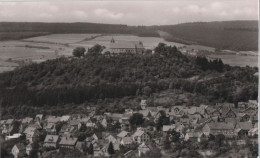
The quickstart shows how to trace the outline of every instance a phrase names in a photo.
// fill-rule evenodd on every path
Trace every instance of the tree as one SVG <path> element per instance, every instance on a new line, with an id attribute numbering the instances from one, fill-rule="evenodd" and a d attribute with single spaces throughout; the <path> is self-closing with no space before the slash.
<path id="1" fill-rule="evenodd" d="M 18 121 L 14 121 L 13 126 L 13 128 L 10 133 L 12 135 L 15 133 L 19 133 L 19 131 L 20 123 Z"/>
<path id="2" fill-rule="evenodd" d="M 179 142 L 180 138 L 180 133 L 175 131 L 173 128 L 172 130 L 168 131 L 169 137 L 171 142 L 175 142 L 173 143 Z"/>
<path id="3" fill-rule="evenodd" d="M 132 126 L 138 126 L 143 124 L 144 123 L 144 119 L 142 114 L 138 113 L 134 113 L 130 118 L 129 121 Z"/>
<path id="4" fill-rule="evenodd" d="M 32 144 L 32 149 L 29 155 L 29 158 L 33 158 L 37 157 L 37 154 L 39 149 L 39 145 L 37 141 L 33 143 Z"/>
<path id="5" fill-rule="evenodd" d="M 143 88 L 143 94 L 146 96 L 150 96 L 152 92 L 152 89 L 148 86 L 147 86 Z"/>
<path id="6" fill-rule="evenodd" d="M 87 50 L 83 47 L 78 47 L 73 50 L 73 54 L 75 57 L 79 57 L 83 56 L 86 51 Z"/>
<path id="7" fill-rule="evenodd" d="M 109 144 L 108 151 L 108 153 L 111 155 L 115 154 L 114 147 L 111 141 Z"/>
<path id="8" fill-rule="evenodd" d="M 105 47 L 98 44 L 95 45 L 89 49 L 88 50 L 87 54 L 92 55 L 96 55 L 101 54 L 101 53 Z"/>
<path id="9" fill-rule="evenodd" d="M 169 125 L 170 121 L 168 116 L 167 118 L 166 115 L 164 111 L 159 111 L 161 114 L 161 116 L 160 116 L 156 125 L 156 127 L 158 131 L 162 129 L 161 128 L 164 126 L 162 125 Z"/>
<path id="10" fill-rule="evenodd" d="M 93 155 L 94 153 L 94 148 L 92 143 L 91 143 L 88 148 L 88 153 L 89 155 Z"/>
<path id="11" fill-rule="evenodd" d="M 171 148 L 171 143 L 169 138 L 169 134 L 167 132 L 167 134 L 164 141 L 164 147 L 166 150 Z"/>

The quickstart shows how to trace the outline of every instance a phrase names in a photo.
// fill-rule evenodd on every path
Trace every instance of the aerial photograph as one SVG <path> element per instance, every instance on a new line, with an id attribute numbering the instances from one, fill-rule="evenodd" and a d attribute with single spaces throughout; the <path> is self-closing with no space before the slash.
<path id="1" fill-rule="evenodd" d="M 0 4 L 0 136 L 1 158 L 258 158 L 258 86 L 259 76 L 258 68 L 259 0 L 147 0 L 132 0 L 64 1 L 60 0 L 50 1 L 43 0 L 35 1 L 22 0 L 10 1 L 2 0 Z"/>

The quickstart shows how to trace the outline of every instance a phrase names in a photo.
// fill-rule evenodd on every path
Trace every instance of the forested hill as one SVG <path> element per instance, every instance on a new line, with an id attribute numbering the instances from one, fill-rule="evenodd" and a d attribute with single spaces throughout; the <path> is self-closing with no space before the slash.
<path id="1" fill-rule="evenodd" d="M 171 36 L 164 37 L 166 40 L 171 41 L 189 44 L 199 44 L 214 47 L 218 49 L 226 49 L 242 51 L 251 50 L 258 50 L 258 21 L 225 21 L 221 22 L 202 22 L 186 23 L 175 25 L 147 26 L 133 26 L 114 24 L 83 23 L 34 23 L 30 22 L 26 23 L 16 22 L 0 22 L 0 40 L 6 40 L 19 39 L 33 36 L 37 36 L 45 34 L 58 33 L 106 33 L 127 34 L 131 34 L 139 36 L 154 37 L 159 37 L 158 30 L 164 31 L 170 34 Z"/>
<path id="2" fill-rule="evenodd" d="M 258 50 L 258 21 L 226 21 L 222 22 L 203 22 L 187 23 L 175 25 L 162 26 L 158 26 L 158 28 L 172 35 L 172 37 L 167 36 L 167 40 L 172 41 L 187 43 L 192 43 L 204 45 L 214 47 L 219 49 L 240 50 Z"/>
<path id="3" fill-rule="evenodd" d="M 205 96 L 210 101 L 214 102 L 216 101 L 221 102 L 225 101 L 232 102 L 244 101 L 257 98 L 257 79 L 254 75 L 258 68 L 244 67 L 232 67 L 223 64 L 221 60 L 208 61 L 207 58 L 200 57 L 196 58 L 190 58 L 184 55 L 174 47 L 169 47 L 161 44 L 155 49 L 156 53 L 152 55 L 143 55 L 145 56 L 131 55 L 105 56 L 101 55 L 88 55 L 81 59 L 75 58 L 62 58 L 48 61 L 23 67 L 12 72 L 4 73 L 0 75 L 0 94 L 2 106 L 11 106 L 24 105 L 39 106 L 48 105 L 52 106 L 70 103 L 80 104 L 89 101 L 108 98 L 122 98 L 126 96 L 151 96 L 155 93 L 170 89 L 174 89 Z M 201 102 L 197 101 L 198 105 Z"/>

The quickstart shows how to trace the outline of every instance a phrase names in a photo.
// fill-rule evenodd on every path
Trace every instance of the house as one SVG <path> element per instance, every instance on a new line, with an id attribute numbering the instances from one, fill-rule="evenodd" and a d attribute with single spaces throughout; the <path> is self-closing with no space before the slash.
<path id="1" fill-rule="evenodd" d="M 258 128 L 253 128 L 248 131 L 248 135 L 252 137 L 257 136 L 258 136 Z"/>
<path id="2" fill-rule="evenodd" d="M 25 156 L 26 154 L 26 148 L 24 144 L 20 143 L 16 144 L 15 144 L 12 149 L 11 152 L 14 157 L 15 158 L 21 158 Z"/>
<path id="3" fill-rule="evenodd" d="M 163 125 L 163 132 L 167 132 L 171 130 L 175 129 L 176 125 L 175 127 L 175 124 L 171 125 Z"/>
<path id="4" fill-rule="evenodd" d="M 129 118 L 124 118 L 126 117 L 122 118 L 120 122 L 121 124 L 120 125 L 122 130 L 129 130 L 130 129 L 130 125 Z"/>
<path id="5" fill-rule="evenodd" d="M 124 158 L 137 158 L 138 157 L 136 152 L 134 150 L 130 150 L 124 154 Z"/>
<path id="6" fill-rule="evenodd" d="M 96 140 L 102 139 L 102 133 L 101 132 L 97 132 L 93 134 L 92 137 L 95 141 Z"/>
<path id="7" fill-rule="evenodd" d="M 56 125 L 53 123 L 48 123 L 46 127 L 45 128 L 46 132 L 49 134 L 56 134 Z"/>
<path id="8" fill-rule="evenodd" d="M 92 128 L 96 127 L 96 125 L 90 118 L 86 123 L 86 127 L 91 127 Z"/>
<path id="9" fill-rule="evenodd" d="M 106 118 L 102 119 L 101 124 L 104 128 L 107 128 L 107 124 L 108 124 L 106 119 L 104 119 Z"/>
<path id="10" fill-rule="evenodd" d="M 63 115 L 60 119 L 61 122 L 68 122 L 70 119 L 70 115 Z"/>
<path id="11" fill-rule="evenodd" d="M 37 122 L 32 123 L 28 125 L 28 127 L 32 127 L 38 129 L 42 129 L 42 127 L 40 123 L 40 122 L 37 121 Z"/>
<path id="12" fill-rule="evenodd" d="M 243 110 L 247 108 L 248 107 L 248 103 L 246 102 L 238 102 L 237 104 L 237 108 L 240 108 L 238 109 Z"/>
<path id="13" fill-rule="evenodd" d="M 26 133 L 26 140 L 27 140 L 31 143 L 32 143 L 38 140 L 39 138 L 40 132 L 38 130 L 34 130 L 33 132 Z"/>
<path id="14" fill-rule="evenodd" d="M 15 133 L 17 134 L 13 134 L 12 136 L 7 136 L 6 135 L 5 140 L 15 139 L 20 137 L 22 135 L 19 133 Z"/>
<path id="15" fill-rule="evenodd" d="M 85 142 L 81 142 L 79 140 L 76 144 L 75 148 L 81 152 L 83 152 L 83 148 L 85 148 L 82 146 L 86 145 Z"/>
<path id="16" fill-rule="evenodd" d="M 131 137 L 123 137 L 120 142 L 120 144 L 126 146 L 124 145 L 129 145 L 133 143 L 133 141 Z"/>
<path id="17" fill-rule="evenodd" d="M 106 47 L 101 53 L 106 55 L 107 53 L 112 54 L 128 53 L 135 54 L 143 54 L 145 49 L 144 48 L 143 44 L 140 40 L 140 42 L 114 42 L 116 41 L 112 38 L 110 42 L 110 44 L 107 49 Z"/>
<path id="18" fill-rule="evenodd" d="M 255 109 L 259 108 L 258 107 L 258 103 L 257 100 L 250 100 L 248 101 L 249 107 L 251 107 Z"/>
<path id="19" fill-rule="evenodd" d="M 252 107 L 249 107 L 244 110 L 240 112 L 245 113 L 251 115 L 258 112 L 257 111 L 256 109 Z"/>
<path id="20" fill-rule="evenodd" d="M 107 135 L 109 136 L 106 136 L 105 140 L 109 140 L 107 141 L 114 143 L 118 140 L 111 134 Z"/>
<path id="21" fill-rule="evenodd" d="M 210 134 L 215 135 L 222 134 L 226 136 L 230 137 L 234 136 L 234 125 L 231 123 L 221 122 L 218 122 L 214 123 L 210 123 L 204 124 L 206 125 L 202 128 L 202 132 L 207 136 Z"/>
<path id="22" fill-rule="evenodd" d="M 59 137 L 58 135 L 47 135 L 45 138 L 43 146 L 48 148 L 49 147 L 57 148 Z"/>
<path id="23" fill-rule="evenodd" d="M 182 123 L 177 123 L 176 126 L 175 131 L 178 132 L 182 133 L 184 131 L 185 125 Z"/>
<path id="24" fill-rule="evenodd" d="M 59 147 L 61 148 L 70 149 L 75 149 L 76 144 L 77 142 L 77 138 L 75 138 L 71 136 L 63 136 L 60 141 L 59 143 Z"/>
<path id="25" fill-rule="evenodd" d="M 77 130 L 75 128 L 70 126 L 66 124 L 67 125 L 63 125 L 59 133 L 59 135 L 69 135 L 75 131 Z"/>
<path id="26" fill-rule="evenodd" d="M 43 120 L 43 114 L 37 114 L 34 119 L 35 121 L 40 122 Z"/>
<path id="27" fill-rule="evenodd" d="M 150 151 L 150 149 L 144 142 L 138 146 L 138 156 L 140 157 L 144 154 Z"/>
<path id="28" fill-rule="evenodd" d="M 125 109 L 125 114 L 133 114 L 134 110 L 133 112 L 133 109 L 132 109 L 128 108 L 130 109 Z"/>
<path id="29" fill-rule="evenodd" d="M 230 108 L 226 109 L 222 109 L 222 115 L 221 116 L 225 118 L 236 118 L 237 116 L 237 114 Z"/>
<path id="30" fill-rule="evenodd" d="M 194 131 L 186 133 L 185 137 L 184 138 L 185 141 L 191 140 L 192 141 L 202 142 L 201 141 L 202 136 L 203 138 L 203 133 L 201 132 L 195 132 Z"/>
<path id="31" fill-rule="evenodd" d="M 51 123 L 55 124 L 59 122 L 60 122 L 61 117 L 51 116 L 50 116 L 46 119 L 47 123 Z"/>
<path id="32" fill-rule="evenodd" d="M 129 136 L 129 132 L 125 131 L 121 131 L 117 136 L 118 139 L 121 139 L 125 137 Z"/>
<path id="33" fill-rule="evenodd" d="M 26 154 L 29 155 L 32 149 L 32 145 L 31 144 L 27 144 L 29 145 L 26 145 Z"/>
<path id="34" fill-rule="evenodd" d="M 33 118 L 27 117 L 23 119 L 22 120 L 22 124 L 28 124 L 32 122 L 33 120 Z"/>
<path id="35" fill-rule="evenodd" d="M 245 113 L 239 113 L 237 114 L 240 122 L 248 122 L 250 119 L 250 115 L 249 115 Z"/>
<path id="36" fill-rule="evenodd" d="M 142 110 L 143 108 L 143 110 L 146 109 L 147 105 L 147 100 L 141 100 L 140 105 Z"/>
<path id="37" fill-rule="evenodd" d="M 70 120 L 69 122 L 69 126 L 76 128 L 75 129 L 79 130 L 82 125 L 80 121 L 81 120 L 75 120 L 77 119 L 73 120 Z"/>
<path id="38" fill-rule="evenodd" d="M 141 143 L 145 142 L 150 141 L 150 136 L 145 132 L 141 130 L 137 130 L 132 136 L 133 140 L 138 143 Z"/>
<path id="39" fill-rule="evenodd" d="M 253 126 L 251 122 L 238 122 L 236 126 L 236 129 L 240 129 L 239 132 L 241 134 L 247 136 L 249 131 L 250 130 L 254 127 Z"/>
<path id="40" fill-rule="evenodd" d="M 30 126 L 26 128 L 23 133 L 26 134 L 34 132 L 36 130 L 38 130 L 34 127 L 30 127 Z"/>
<path id="41" fill-rule="evenodd" d="M 2 126 L 2 134 L 7 133 L 5 134 L 10 134 L 11 130 L 12 132 L 13 127 L 14 119 L 9 119 L 7 120 L 6 120 Z"/>
<path id="42" fill-rule="evenodd" d="M 181 111 L 182 111 L 184 107 L 182 106 L 174 106 L 171 108 L 171 112 L 175 112 L 173 113 L 177 114 Z"/>

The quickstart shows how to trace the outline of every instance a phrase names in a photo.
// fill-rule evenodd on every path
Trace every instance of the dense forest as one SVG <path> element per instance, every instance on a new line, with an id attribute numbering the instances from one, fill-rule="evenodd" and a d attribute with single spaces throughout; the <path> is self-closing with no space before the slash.
<path id="1" fill-rule="evenodd" d="M 224 21 L 222 22 L 202 22 L 186 23 L 174 25 L 148 26 L 133 26 L 114 24 L 83 23 L 48 23 L 4 22 L 0 22 L 0 40 L 9 40 L 26 38 L 31 36 L 31 37 L 43 34 L 62 33 L 86 33 L 129 34 L 145 37 L 160 37 L 158 30 L 166 32 L 170 35 L 168 36 L 163 36 L 167 41 L 171 41 L 183 43 L 188 44 L 199 44 L 212 47 L 219 49 L 226 49 L 238 51 L 257 50 L 258 46 L 258 21 Z"/>
<path id="2" fill-rule="evenodd" d="M 7 72 L 0 75 L 0 94 L 2 107 L 10 107 L 24 105 L 37 107 L 48 106 L 53 106 L 69 104 L 80 104 L 97 100 L 122 98 L 130 96 L 153 97 L 153 94 L 169 90 L 180 90 L 184 93 L 188 92 L 200 96 L 204 96 L 210 102 L 231 102 L 246 101 L 249 99 L 257 99 L 257 76 L 253 75 L 259 70 L 257 68 L 247 67 L 233 67 L 226 65 L 219 59 L 211 61 L 204 57 L 189 57 L 184 55 L 174 47 L 160 43 L 155 49 L 155 54 L 140 55 L 124 54 L 113 56 L 97 54 L 87 54 L 83 57 L 79 58 L 75 57 L 71 58 L 62 58 L 51 60 L 38 64 L 32 64 L 15 70 L 11 72 Z M 198 103 L 203 102 L 198 99 Z"/>
<path id="3" fill-rule="evenodd" d="M 195 44 L 199 44 L 208 46 L 213 47 L 219 49 L 226 49 L 238 51 L 254 50 L 258 50 L 258 21 L 227 21 L 223 22 L 206 22 L 186 23 L 177 25 L 161 26 L 158 29 L 165 31 L 172 35 L 171 37 L 167 37 L 167 41 L 177 41 Z"/>

